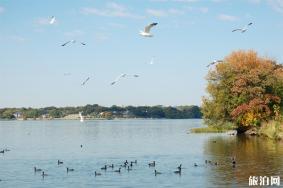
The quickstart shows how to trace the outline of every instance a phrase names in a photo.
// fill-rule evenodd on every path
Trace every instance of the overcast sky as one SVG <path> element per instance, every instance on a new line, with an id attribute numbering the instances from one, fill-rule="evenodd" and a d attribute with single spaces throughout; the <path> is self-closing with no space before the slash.
<path id="1" fill-rule="evenodd" d="M 206 95 L 205 88 L 206 84 L 205 77 L 208 70 L 205 66 L 215 59 L 221 59 L 233 51 L 241 49 L 252 49 L 256 51 L 262 56 L 266 56 L 283 62 L 283 0 L 134 0 L 59 0 L 0 0 L 0 107 L 19 107 L 66 106 L 96 104 L 108 106 L 113 105 L 200 105 L 202 96 Z M 143 38 L 138 34 L 148 23 L 157 22 L 157 26 L 152 29 L 153 38 Z M 132 74 L 140 74 L 139 78 L 126 78 L 114 86 L 109 85 L 121 73 Z M 250 22 L 254 23 L 246 33 L 231 33 L 233 29 L 244 26 Z M 72 39 L 84 42 L 88 45 L 83 46 L 76 43 L 62 48 L 61 44 Z M 51 16 L 56 16 L 57 22 L 51 26 L 48 22 Z M 82 88 L 81 84 L 87 77 L 91 78 Z M 148 64 L 154 55 L 154 65 Z M 67 77 L 64 73 L 70 73 Z"/>

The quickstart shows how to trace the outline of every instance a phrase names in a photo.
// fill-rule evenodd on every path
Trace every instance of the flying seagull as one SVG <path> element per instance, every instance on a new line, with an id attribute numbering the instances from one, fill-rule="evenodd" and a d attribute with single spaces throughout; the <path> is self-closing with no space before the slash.
<path id="1" fill-rule="evenodd" d="M 251 22 L 250 23 L 242 28 L 238 28 L 231 31 L 233 32 L 240 31 L 242 33 L 246 32 L 249 26 L 250 26 L 254 23 Z"/>
<path id="2" fill-rule="evenodd" d="M 68 72 L 67 72 L 63 74 L 65 75 L 63 76 L 70 76 L 72 74 Z"/>
<path id="3" fill-rule="evenodd" d="M 65 46 L 71 43 L 76 43 L 78 41 L 74 40 L 69 40 L 71 41 L 68 41 L 62 44 L 61 46 Z M 86 44 L 87 43 L 81 42 L 80 43 L 80 44 L 85 46 Z"/>
<path id="4" fill-rule="evenodd" d="M 51 25 L 55 23 L 56 21 L 55 15 L 54 17 L 53 15 L 50 19 L 49 24 L 51 24 Z"/>
<path id="5" fill-rule="evenodd" d="M 127 77 L 135 77 L 136 78 L 140 76 L 136 74 L 132 75 L 124 74 L 124 73 L 120 75 L 112 82 L 111 81 L 111 85 L 113 85 L 117 83 L 120 79 Z"/>
<path id="6" fill-rule="evenodd" d="M 209 67 L 217 63 L 220 63 L 224 61 L 222 60 L 214 60 L 214 61 L 210 63 L 205 67 Z"/>
<path id="7" fill-rule="evenodd" d="M 127 75 L 123 73 L 124 74 L 119 75 L 112 83 L 111 81 L 111 85 L 114 85 L 116 83 L 122 78 L 126 77 Z"/>
<path id="8" fill-rule="evenodd" d="M 150 62 L 148 63 L 151 65 L 155 64 L 154 63 L 154 57 L 152 57 Z"/>
<path id="9" fill-rule="evenodd" d="M 153 37 L 153 36 L 150 32 L 151 28 L 157 25 L 159 23 L 152 23 L 148 25 L 144 28 L 144 31 L 140 31 L 140 35 L 146 37 Z"/>
<path id="10" fill-rule="evenodd" d="M 75 43 L 77 41 L 75 40 L 71 40 L 69 41 L 68 41 L 61 45 L 61 46 L 65 46 L 70 43 Z"/>
<path id="11" fill-rule="evenodd" d="M 83 86 L 89 81 L 90 77 L 87 78 L 87 79 L 82 82 L 81 86 Z"/>

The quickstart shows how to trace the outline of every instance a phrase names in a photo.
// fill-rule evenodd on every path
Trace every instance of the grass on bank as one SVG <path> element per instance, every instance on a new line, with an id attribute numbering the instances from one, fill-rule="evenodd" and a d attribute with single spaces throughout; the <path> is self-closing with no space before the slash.
<path id="1" fill-rule="evenodd" d="M 283 122 L 281 121 L 268 121 L 270 122 L 263 123 L 261 127 L 259 128 L 258 133 L 261 136 L 267 137 L 271 139 L 282 140 L 283 140 Z"/>
<path id="2" fill-rule="evenodd" d="M 192 133 L 224 133 L 228 131 L 235 130 L 236 127 L 231 123 L 224 123 L 226 124 L 221 124 L 213 126 L 210 126 L 198 128 L 193 128 L 189 131 Z"/>

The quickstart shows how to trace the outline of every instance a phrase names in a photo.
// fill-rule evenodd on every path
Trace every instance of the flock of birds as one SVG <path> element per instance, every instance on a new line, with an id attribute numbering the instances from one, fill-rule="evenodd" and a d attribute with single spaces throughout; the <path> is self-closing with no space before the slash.
<path id="1" fill-rule="evenodd" d="M 107 172 L 112 172 L 120 174 L 124 172 L 129 172 L 137 169 L 138 164 L 137 160 L 131 161 L 126 160 L 120 164 L 115 165 L 113 164 L 106 164 L 100 168 L 100 172 L 96 170 L 91 174 L 95 176 L 101 176 Z M 205 164 L 200 164 L 194 163 L 193 168 L 198 167 L 202 167 L 217 166 L 224 165 L 218 162 L 214 162 L 210 160 L 205 160 Z M 156 161 L 152 161 L 147 164 L 148 168 L 150 168 L 154 169 L 152 174 L 156 176 L 165 173 L 157 170 L 157 165 Z M 186 169 L 181 165 L 183 164 L 179 164 L 176 168 L 171 170 L 170 172 L 181 176 L 182 174 L 183 169 Z M 42 178 L 49 176 L 44 170 L 35 166 L 34 169 L 34 173 L 41 173 Z M 230 164 L 232 168 L 236 168 L 236 160 L 233 156 L 230 160 L 229 164 Z M 73 168 L 66 167 L 66 173 L 74 172 L 76 170 Z M 64 161 L 58 160 L 56 165 L 60 166 L 64 165 Z"/>
<path id="2" fill-rule="evenodd" d="M 145 26 L 144 30 L 140 31 L 139 34 L 143 37 L 153 37 L 153 34 L 151 33 L 151 29 L 159 24 L 155 22 Z M 126 74 L 122 73 L 124 74 L 119 75 L 115 80 L 110 83 L 110 85 L 114 85 L 115 84 L 123 78 L 130 77 L 138 77 L 140 76 L 136 74 L 134 75 L 130 75 Z M 86 43 L 81 41 L 78 41 L 74 39 L 67 41 L 60 45 L 64 47 L 69 45 L 77 43 L 84 46 L 86 45 Z M 248 29 L 253 23 L 251 21 L 250 23 L 243 27 L 237 28 L 232 30 L 232 32 L 238 32 L 245 33 Z M 224 61 L 222 60 L 214 60 L 214 61 L 210 63 L 205 67 L 209 67 L 213 65 Z M 56 22 L 57 21 L 55 16 L 52 16 L 49 21 L 49 24 L 55 24 Z M 81 86 L 84 86 L 90 79 L 90 77 L 87 77 L 81 84 Z M 152 57 L 150 62 L 148 63 L 151 65 L 155 64 L 154 63 L 154 57 Z M 72 74 L 70 73 L 64 73 L 64 76 L 69 76 Z"/>

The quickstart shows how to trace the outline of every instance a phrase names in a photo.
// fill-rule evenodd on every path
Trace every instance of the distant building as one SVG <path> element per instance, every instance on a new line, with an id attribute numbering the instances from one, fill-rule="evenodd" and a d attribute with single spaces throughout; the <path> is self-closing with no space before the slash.
<path id="1" fill-rule="evenodd" d="M 16 112 L 13 114 L 16 119 L 19 119 L 23 117 L 21 112 Z"/>
<path id="2" fill-rule="evenodd" d="M 50 115 L 48 114 L 44 114 L 40 117 L 43 119 L 49 119 L 50 117 Z"/>

